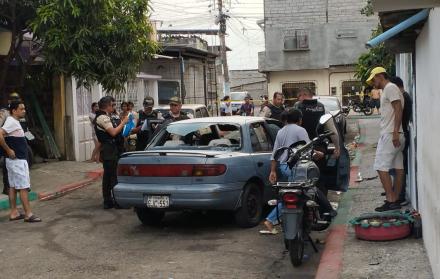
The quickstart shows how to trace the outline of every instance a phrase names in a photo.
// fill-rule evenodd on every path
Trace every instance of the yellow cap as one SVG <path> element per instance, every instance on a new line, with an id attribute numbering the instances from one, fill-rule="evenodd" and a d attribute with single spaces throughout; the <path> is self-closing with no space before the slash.
<path id="1" fill-rule="evenodd" d="M 382 67 L 376 67 L 371 70 L 370 75 L 366 82 L 368 85 L 372 85 L 373 83 L 372 84 L 373 79 L 375 76 L 376 75 L 382 73 L 386 73 L 386 69 Z"/>

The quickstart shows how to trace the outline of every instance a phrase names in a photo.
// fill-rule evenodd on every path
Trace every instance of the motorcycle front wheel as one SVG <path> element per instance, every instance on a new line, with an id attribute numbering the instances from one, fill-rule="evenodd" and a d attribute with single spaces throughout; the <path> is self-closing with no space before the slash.
<path id="1" fill-rule="evenodd" d="M 293 240 L 289 240 L 289 245 L 288 243 L 289 249 L 289 253 L 291 262 L 294 267 L 299 267 L 302 263 L 304 252 L 304 240 L 301 234 L 299 232 L 298 234 Z"/>

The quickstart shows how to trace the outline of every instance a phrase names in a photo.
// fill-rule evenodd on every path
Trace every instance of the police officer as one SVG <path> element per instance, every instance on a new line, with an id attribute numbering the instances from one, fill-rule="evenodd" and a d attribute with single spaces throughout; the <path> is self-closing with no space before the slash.
<path id="1" fill-rule="evenodd" d="M 297 97 L 299 101 L 295 103 L 294 108 L 298 109 L 302 112 L 303 116 L 302 121 L 302 127 L 306 130 L 308 134 L 310 139 L 314 139 L 317 135 L 317 129 L 320 119 L 326 112 L 324 105 L 317 100 L 313 98 L 314 94 L 307 88 L 303 88 L 298 91 Z M 331 139 L 335 146 L 334 155 L 332 155 L 336 158 L 338 158 L 340 153 L 340 145 L 339 135 L 332 135 Z M 327 196 L 328 189 L 327 189 L 325 181 L 324 176 L 320 176 L 320 180 L 318 182 L 318 188 Z M 316 162 L 321 171 L 325 168 L 327 163 L 326 159 L 322 159 Z M 326 153 L 326 146 L 317 146 L 316 149 L 325 153 Z"/>
<path id="2" fill-rule="evenodd" d="M 276 119 L 280 121 L 282 121 L 282 117 L 284 112 L 285 112 L 285 108 L 283 104 L 283 98 L 284 98 L 283 94 L 279 92 L 275 92 L 273 96 L 273 98 L 272 103 L 268 103 L 261 111 L 259 116 L 266 117 Z"/>
<path id="3" fill-rule="evenodd" d="M 182 105 L 180 98 L 176 97 L 172 97 L 169 102 L 170 107 L 170 111 L 169 112 L 164 114 L 163 117 L 166 123 L 167 122 L 173 122 L 188 119 L 193 118 L 192 115 L 181 111 Z"/>
<path id="4" fill-rule="evenodd" d="M 147 122 L 148 127 L 144 127 L 145 121 L 154 120 L 159 120 L 163 119 L 162 115 L 159 111 L 153 110 L 154 104 L 154 100 L 151 96 L 144 97 L 143 106 L 144 109 L 138 112 L 139 118 L 136 128 L 133 129 L 133 133 L 137 133 L 136 146 L 136 151 L 144 150 L 146 146 L 149 141 L 151 136 L 154 131 L 154 127 Z"/>
<path id="5" fill-rule="evenodd" d="M 127 122 L 129 118 L 125 117 L 118 125 L 114 119 L 113 122 L 111 116 L 114 111 L 116 105 L 113 98 L 110 96 L 105 96 L 98 101 L 99 111 L 97 111 L 94 123 L 95 132 L 101 147 L 100 155 L 103 163 L 104 173 L 102 183 L 102 188 L 104 203 L 104 209 L 109 209 L 114 207 L 115 205 L 112 195 L 112 189 L 117 183 L 117 164 L 121 151 L 117 141 L 120 136 L 124 126 Z"/>

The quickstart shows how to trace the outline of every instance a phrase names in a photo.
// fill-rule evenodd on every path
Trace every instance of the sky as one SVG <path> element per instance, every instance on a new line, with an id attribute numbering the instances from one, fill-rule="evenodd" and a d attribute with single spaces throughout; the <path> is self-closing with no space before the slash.
<path id="1" fill-rule="evenodd" d="M 231 70 L 258 69 L 258 52 L 264 51 L 264 32 L 255 22 L 264 17 L 263 0 L 224 0 L 224 10 L 230 17 L 227 22 L 227 28 L 226 45 L 233 50 L 227 53 L 229 69 Z M 151 19 L 157 21 L 157 29 L 218 29 L 219 27 L 215 23 L 216 16 L 218 13 L 218 0 L 151 0 L 152 12 Z M 211 45 L 219 45 L 219 40 L 218 36 L 207 36 L 203 38 Z"/>

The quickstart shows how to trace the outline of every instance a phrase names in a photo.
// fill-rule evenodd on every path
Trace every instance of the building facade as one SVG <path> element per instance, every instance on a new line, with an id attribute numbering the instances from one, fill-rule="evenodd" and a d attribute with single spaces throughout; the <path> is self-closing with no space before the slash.
<path id="1" fill-rule="evenodd" d="M 230 81 L 231 91 L 245 91 L 255 100 L 260 100 L 261 96 L 268 95 L 267 86 L 267 82 L 265 74 L 259 72 L 256 68 L 255 70 L 230 70 Z"/>
<path id="2" fill-rule="evenodd" d="M 408 185 L 407 192 L 411 199 L 412 206 L 421 213 L 423 228 L 423 238 L 432 269 L 434 278 L 440 278 L 440 202 L 440 188 L 438 184 L 440 177 L 437 167 L 437 162 L 440 155 L 440 150 L 435 142 L 440 135 L 437 121 L 440 117 L 438 106 L 440 99 L 438 92 L 438 81 L 440 77 L 440 39 L 438 35 L 440 31 L 440 1 L 415 1 L 399 0 L 395 1 L 373 0 L 373 8 L 379 12 L 382 26 L 390 33 L 398 26 L 402 27 L 402 22 L 409 18 L 421 13 L 425 15 L 416 25 L 407 26 L 384 43 L 390 50 L 396 53 L 396 74 L 400 76 L 404 82 L 406 89 L 411 95 L 413 99 L 413 120 L 410 126 L 411 137 Z"/>
<path id="3" fill-rule="evenodd" d="M 134 110 L 141 110 L 143 99 L 147 96 L 153 97 L 156 105 L 166 105 L 171 97 L 179 97 L 186 104 L 205 104 L 213 115 L 217 110 L 217 74 L 215 64 L 217 55 L 209 51 L 206 41 L 194 36 L 189 35 L 183 36 L 165 33 L 166 37 L 159 32 L 159 42 L 162 46 L 162 52 L 142 64 L 136 78 L 128 82 L 123 92 L 106 92 L 98 83 L 90 88 L 78 87 L 74 78 L 70 77 L 66 78 L 63 84 L 64 90 L 63 102 L 65 103 L 65 115 L 59 115 L 58 119 L 63 119 L 55 130 L 58 131 L 55 136 L 58 145 L 62 147 L 64 157 L 68 160 L 84 161 L 90 159 L 94 146 L 92 134 L 92 126 L 89 119 L 89 114 L 91 110 L 91 104 L 107 94 L 115 98 L 118 111 L 120 110 L 120 104 L 124 101 L 130 101 L 134 103 Z"/>
<path id="4" fill-rule="evenodd" d="M 360 11 L 366 4 L 367 0 L 312 0 L 308 1 L 288 0 L 265 0 L 264 5 L 265 18 L 264 22 L 265 42 L 265 51 L 259 54 L 259 71 L 267 74 L 269 95 L 276 91 L 283 92 L 287 98 L 296 98 L 297 90 L 302 87 L 308 87 L 318 95 L 333 95 L 341 97 L 343 94 L 359 92 L 361 89 L 361 85 L 354 76 L 354 65 L 361 53 L 366 51 L 364 45 L 377 25 L 377 18 L 361 15 Z"/>

